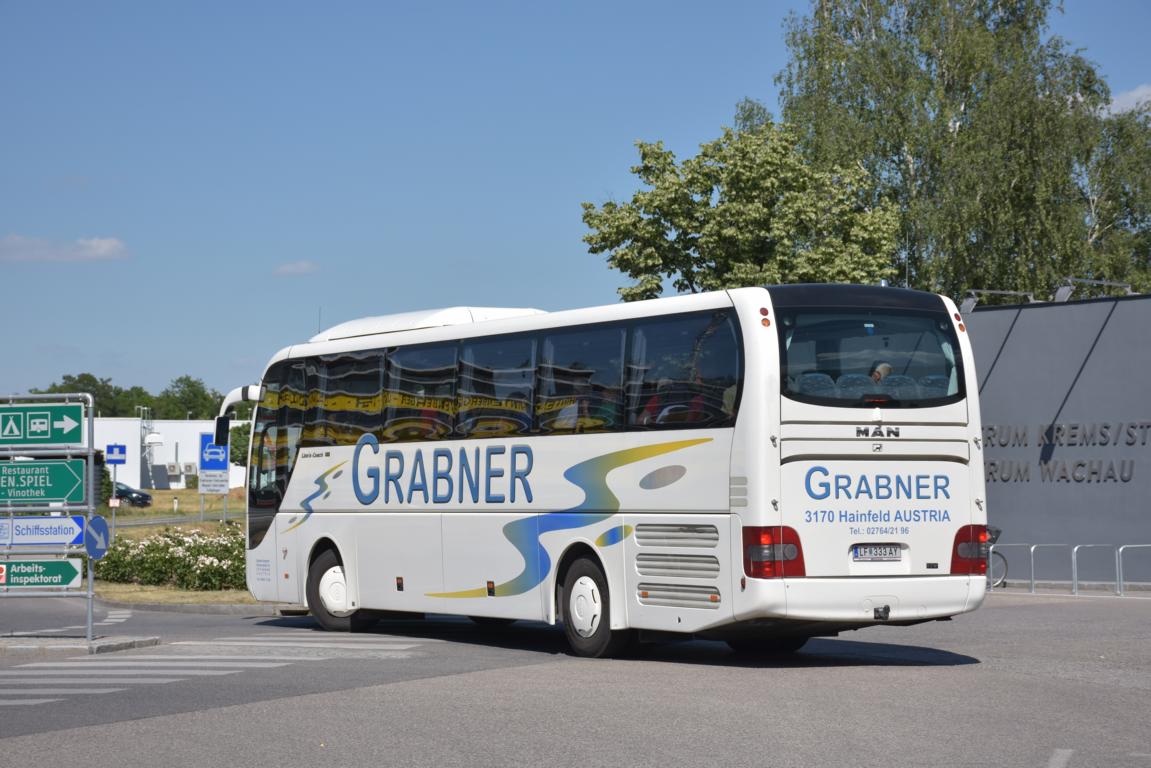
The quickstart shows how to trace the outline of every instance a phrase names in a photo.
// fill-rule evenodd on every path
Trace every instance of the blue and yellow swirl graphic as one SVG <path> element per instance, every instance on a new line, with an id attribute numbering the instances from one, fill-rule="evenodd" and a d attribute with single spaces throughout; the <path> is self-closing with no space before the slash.
<path id="1" fill-rule="evenodd" d="M 314 480 L 317 490 L 301 502 L 301 506 L 306 512 L 301 516 L 294 516 L 288 520 L 289 526 L 281 533 L 287 533 L 297 528 L 307 521 L 313 514 L 312 502 L 329 496 L 331 492 L 328 482 L 329 476 L 334 480 L 341 476 L 342 471 L 338 471 L 347 461 L 338 464 L 327 470 Z"/>
<path id="2" fill-rule="evenodd" d="M 579 463 L 565 471 L 564 478 L 585 492 L 583 502 L 569 509 L 536 516 L 532 515 L 506 524 L 502 533 L 524 558 L 524 568 L 518 576 L 495 586 L 494 595 L 498 597 L 522 594 L 539 585 L 551 570 L 551 559 L 539 539 L 545 534 L 556 531 L 586 527 L 608 519 L 619 512 L 619 500 L 607 485 L 607 475 L 614 470 L 632 463 L 711 441 L 710 437 L 643 446 L 617 451 Z M 631 532 L 630 526 L 616 526 L 597 538 L 597 546 L 610 546 L 624 540 Z M 485 586 L 456 592 L 428 593 L 428 597 L 451 598 L 476 598 L 489 596 Z"/>

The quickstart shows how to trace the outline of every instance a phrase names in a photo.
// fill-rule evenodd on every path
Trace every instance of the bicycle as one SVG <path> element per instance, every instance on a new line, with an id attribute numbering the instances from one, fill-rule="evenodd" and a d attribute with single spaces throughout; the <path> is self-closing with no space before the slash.
<path id="1" fill-rule="evenodd" d="M 1005 587 L 1008 573 L 1008 563 L 1006 558 L 1001 552 L 990 550 L 988 557 L 988 579 L 990 588 Z M 1002 532 L 999 528 L 988 526 L 988 542 L 989 546 L 996 543 Z"/>

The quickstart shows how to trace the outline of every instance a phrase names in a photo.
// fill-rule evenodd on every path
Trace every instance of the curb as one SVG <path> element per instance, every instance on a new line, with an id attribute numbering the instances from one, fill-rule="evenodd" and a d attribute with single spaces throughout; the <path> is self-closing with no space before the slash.
<path id="1" fill-rule="evenodd" d="M 266 616 L 281 616 L 283 611 L 293 612 L 286 615 L 292 615 L 296 612 L 307 612 L 302 606 L 287 604 L 271 604 L 263 603 L 241 604 L 162 604 L 116 601 L 96 598 L 96 602 L 103 606 L 145 611 L 204 614 Z"/>
<path id="2" fill-rule="evenodd" d="M 99 654 L 155 646 L 160 644 L 160 636 L 143 637 L 115 636 L 94 639 L 91 644 L 80 638 L 47 638 L 30 636 L 0 637 L 0 656 L 33 655 L 41 656 L 59 654 Z"/>

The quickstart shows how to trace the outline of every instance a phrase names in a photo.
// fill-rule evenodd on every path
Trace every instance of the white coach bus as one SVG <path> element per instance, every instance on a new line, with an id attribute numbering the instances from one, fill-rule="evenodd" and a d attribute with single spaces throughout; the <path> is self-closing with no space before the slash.
<path id="1" fill-rule="evenodd" d="M 339 325 L 273 357 L 260 385 L 235 389 L 221 411 L 244 399 L 257 400 L 250 443 L 247 584 L 256 599 L 306 605 L 324 629 L 345 631 L 369 624 L 383 611 L 464 615 L 493 623 L 520 619 L 562 623 L 573 652 L 593 657 L 619 653 L 641 631 L 686 633 L 725 640 L 738 650 L 786 654 L 809 639 L 878 624 L 911 625 L 973 610 L 984 600 L 987 538 L 978 392 L 968 334 L 954 305 L 948 298 L 902 289 L 839 285 L 797 285 L 741 289 L 553 313 L 524 309 L 457 308 L 364 319 Z"/>

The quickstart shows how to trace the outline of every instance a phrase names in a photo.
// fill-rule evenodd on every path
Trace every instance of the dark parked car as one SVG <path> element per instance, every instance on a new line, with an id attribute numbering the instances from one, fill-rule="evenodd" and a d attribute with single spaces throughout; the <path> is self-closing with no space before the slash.
<path id="1" fill-rule="evenodd" d="M 151 506 L 153 499 L 149 493 L 130 487 L 122 483 L 116 482 L 114 496 L 121 500 L 123 504 L 134 507 L 146 507 Z"/>

